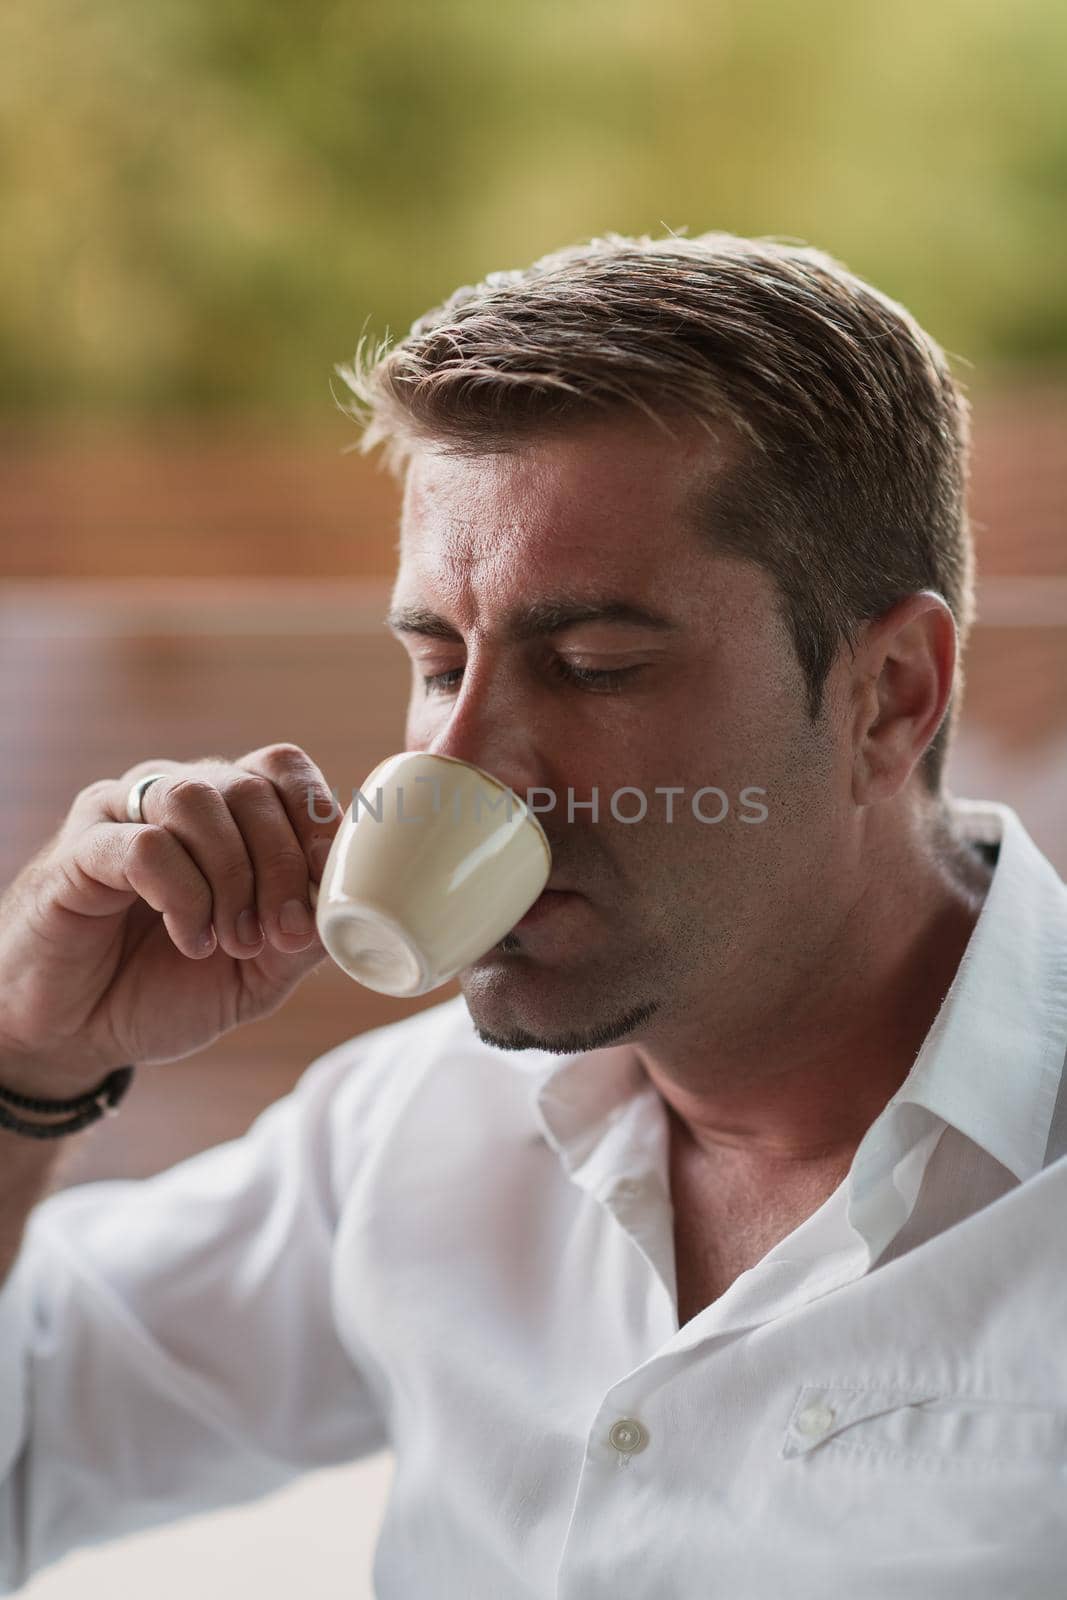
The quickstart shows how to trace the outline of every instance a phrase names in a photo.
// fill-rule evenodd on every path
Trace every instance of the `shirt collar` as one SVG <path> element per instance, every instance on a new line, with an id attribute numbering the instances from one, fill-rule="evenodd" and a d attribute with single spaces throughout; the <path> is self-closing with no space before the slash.
<path id="1" fill-rule="evenodd" d="M 1023 1181 L 1042 1168 L 1067 1045 L 1067 887 L 1031 839 L 1014 811 L 1004 803 L 950 798 L 963 837 L 997 849 L 992 882 L 957 972 L 908 1076 L 863 1141 L 872 1157 L 886 1119 L 906 1116 L 895 1108 L 916 1104 L 956 1128 Z M 624 1052 L 572 1055 L 542 1071 L 530 1097 L 541 1131 L 572 1175 L 592 1188 L 609 1173 L 620 1142 L 632 1141 L 650 1123 L 627 1114 L 657 1093 L 638 1062 Z M 663 1176 L 662 1137 L 656 1137 L 654 1156 Z"/>
<path id="2" fill-rule="evenodd" d="M 999 802 L 952 799 L 950 803 L 964 838 L 999 848 L 992 881 L 959 967 L 908 1076 L 888 1105 L 919 1104 L 958 1130 L 1004 1165 L 1021 1183 L 1042 1168 L 1067 1045 L 1067 888 L 1031 839 L 1014 810 Z"/>

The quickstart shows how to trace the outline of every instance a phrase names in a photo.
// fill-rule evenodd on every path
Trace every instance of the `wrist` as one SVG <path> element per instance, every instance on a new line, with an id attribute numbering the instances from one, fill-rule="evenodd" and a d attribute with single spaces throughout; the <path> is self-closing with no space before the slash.
<path id="1" fill-rule="evenodd" d="M 135 1069 L 131 1063 L 109 1072 L 86 1092 L 64 1097 L 29 1095 L 0 1084 L 0 1128 L 34 1140 L 54 1139 L 78 1132 L 109 1114 L 115 1114 L 132 1081 Z"/>
<path id="2" fill-rule="evenodd" d="M 108 1073 L 124 1063 L 101 1059 L 79 1047 L 76 1041 L 67 1042 L 60 1051 L 31 1051 L 8 1044 L 0 1037 L 0 1096 L 6 1090 L 12 1095 L 52 1100 L 83 1096 L 95 1089 Z"/>

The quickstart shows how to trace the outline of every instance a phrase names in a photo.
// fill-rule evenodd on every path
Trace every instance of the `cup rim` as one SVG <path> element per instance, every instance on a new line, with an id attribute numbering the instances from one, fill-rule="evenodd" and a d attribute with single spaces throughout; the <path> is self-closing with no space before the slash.
<path id="1" fill-rule="evenodd" d="M 553 865 L 551 847 L 542 825 L 525 800 L 507 784 L 476 764 L 459 758 L 428 751 L 402 751 L 384 759 L 371 771 L 370 778 L 390 762 L 398 759 L 419 757 L 456 764 L 476 773 L 503 792 L 513 794 L 522 808 L 524 819 L 531 823 L 535 829 L 546 855 L 549 873 Z M 369 782 L 369 778 L 364 778 L 363 783 Z"/>

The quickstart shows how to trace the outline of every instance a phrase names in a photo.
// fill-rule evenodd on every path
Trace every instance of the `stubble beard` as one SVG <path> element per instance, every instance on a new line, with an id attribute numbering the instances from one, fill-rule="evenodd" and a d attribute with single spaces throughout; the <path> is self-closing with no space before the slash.
<path id="1" fill-rule="evenodd" d="M 469 972 L 460 975 L 460 988 L 481 1042 L 505 1051 L 538 1050 L 561 1054 L 572 1054 L 595 1050 L 632 1038 L 636 1030 L 644 1027 L 660 1010 L 660 1000 L 650 995 L 647 968 L 639 988 L 646 992 L 640 1000 L 609 993 L 620 981 L 616 971 L 613 981 L 596 980 L 595 974 L 569 984 L 567 970 L 548 970 L 523 961 L 521 939 L 510 933 L 496 947 L 500 952 L 518 956 L 518 961 L 502 964 L 488 975 Z M 622 983 L 637 993 L 638 985 Z"/>

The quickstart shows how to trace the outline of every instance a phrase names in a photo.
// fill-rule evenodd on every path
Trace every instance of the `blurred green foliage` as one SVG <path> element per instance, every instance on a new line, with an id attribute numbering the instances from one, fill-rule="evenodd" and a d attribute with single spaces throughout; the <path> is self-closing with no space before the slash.
<path id="1" fill-rule="evenodd" d="M 462 284 L 597 233 L 726 230 L 814 242 L 906 303 L 947 347 L 971 363 L 970 384 L 1001 362 L 1062 362 L 1067 352 L 1067 120 L 1064 115 L 1067 8 L 1055 0 L 531 0 L 346 0 L 4 0 L 0 10 L 0 197 L 5 253 L 0 308 L 1 401 L 8 411 L 123 415 L 210 410 L 308 417 L 328 412 L 333 362 L 350 357 L 360 332 L 403 334 L 414 317 Z"/>

